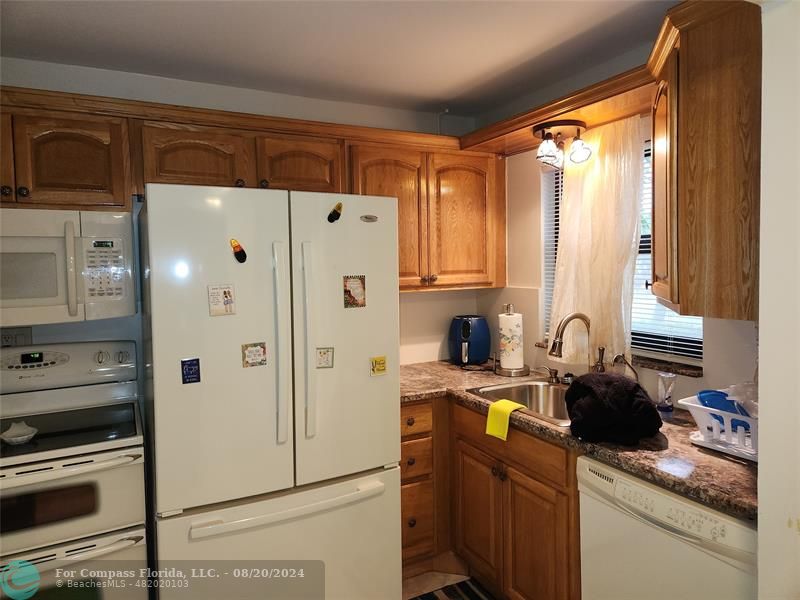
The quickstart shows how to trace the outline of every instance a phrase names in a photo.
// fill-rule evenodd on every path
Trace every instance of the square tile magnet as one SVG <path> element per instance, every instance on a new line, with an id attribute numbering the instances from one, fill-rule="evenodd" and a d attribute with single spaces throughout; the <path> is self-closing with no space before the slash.
<path id="1" fill-rule="evenodd" d="M 318 347 L 316 350 L 316 369 L 329 369 L 334 367 L 334 347 Z"/>
<path id="2" fill-rule="evenodd" d="M 387 362 L 385 354 L 384 356 L 375 356 L 370 358 L 370 376 L 379 376 L 387 374 Z"/>
<path id="3" fill-rule="evenodd" d="M 182 384 L 198 383 L 201 381 L 200 364 L 200 358 L 188 358 L 181 360 L 181 372 Z"/>
<path id="4" fill-rule="evenodd" d="M 366 306 L 366 288 L 365 275 L 345 275 L 343 279 L 344 308 L 358 308 Z"/>
<path id="5" fill-rule="evenodd" d="M 241 348 L 242 360 L 242 367 L 245 368 L 261 366 L 267 366 L 267 357 L 266 342 L 258 342 L 254 343 L 242 344 Z"/>
<path id="6" fill-rule="evenodd" d="M 221 284 L 217 285 L 208 285 L 208 297 L 209 315 L 213 317 L 231 315 L 235 314 L 235 304 L 234 287 L 230 284 Z"/>

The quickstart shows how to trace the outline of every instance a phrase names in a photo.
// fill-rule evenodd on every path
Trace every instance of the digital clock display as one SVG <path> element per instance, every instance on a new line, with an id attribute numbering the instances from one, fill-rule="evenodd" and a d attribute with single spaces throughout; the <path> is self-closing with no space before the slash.
<path id="1" fill-rule="evenodd" d="M 44 359 L 42 352 L 33 352 L 29 353 L 24 353 L 20 355 L 21 364 L 31 364 L 42 363 Z"/>
<path id="2" fill-rule="evenodd" d="M 109 240 L 105 240 L 101 241 L 93 241 L 92 246 L 95 248 L 113 248 L 114 246 L 114 242 Z"/>

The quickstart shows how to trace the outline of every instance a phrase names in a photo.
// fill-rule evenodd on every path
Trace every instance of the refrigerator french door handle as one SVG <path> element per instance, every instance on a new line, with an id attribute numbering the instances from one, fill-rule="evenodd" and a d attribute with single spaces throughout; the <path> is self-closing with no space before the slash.
<path id="1" fill-rule="evenodd" d="M 358 486 L 355 491 L 350 492 L 334 497 L 276 512 L 251 517 L 247 517 L 227 522 L 221 519 L 191 525 L 189 535 L 190 539 L 200 539 L 264 526 L 307 516 L 358 502 L 383 494 L 386 486 L 382 481 L 373 480 Z"/>
<path id="2" fill-rule="evenodd" d="M 311 242 L 302 242 L 301 248 L 302 256 L 304 288 L 304 310 L 306 357 L 305 366 L 305 434 L 307 439 L 315 436 L 317 431 L 316 416 L 317 411 L 316 386 L 314 368 L 316 352 L 313 332 L 314 320 L 312 303 L 313 261 L 312 256 L 313 248 Z"/>
<path id="3" fill-rule="evenodd" d="M 71 220 L 65 221 L 65 234 L 66 274 L 67 298 L 68 314 L 75 317 L 78 314 L 77 307 L 77 279 L 75 227 Z"/>
<path id="4" fill-rule="evenodd" d="M 288 442 L 289 414 L 289 400 L 291 396 L 291 358 L 290 320 L 285 317 L 284 291 L 283 287 L 288 278 L 288 264 L 284 241 L 275 241 L 272 246 L 274 269 L 275 316 L 276 346 L 278 350 L 276 354 L 277 364 L 276 376 L 277 384 L 277 405 L 276 409 L 277 423 L 276 440 L 279 445 Z"/>

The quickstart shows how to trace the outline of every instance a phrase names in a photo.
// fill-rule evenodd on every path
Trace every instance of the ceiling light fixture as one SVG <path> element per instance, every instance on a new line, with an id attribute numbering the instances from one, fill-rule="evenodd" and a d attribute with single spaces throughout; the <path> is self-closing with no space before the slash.
<path id="1" fill-rule="evenodd" d="M 533 135 L 542 139 L 537 151 L 537 160 L 551 167 L 562 168 L 564 163 L 564 143 L 561 139 L 562 135 L 560 129 L 575 127 L 577 133 L 570 146 L 569 155 L 570 161 L 577 164 L 584 162 L 591 156 L 592 150 L 580 137 L 581 130 L 586 130 L 586 122 L 574 120 L 560 120 L 543 123 L 533 127 Z"/>

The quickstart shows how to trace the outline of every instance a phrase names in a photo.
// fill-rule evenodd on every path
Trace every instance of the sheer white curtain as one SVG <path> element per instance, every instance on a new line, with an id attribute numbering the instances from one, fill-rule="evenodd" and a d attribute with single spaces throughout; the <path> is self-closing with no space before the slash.
<path id="1" fill-rule="evenodd" d="M 582 137 L 594 152 L 588 161 L 577 165 L 566 160 L 553 300 L 550 338 L 561 318 L 573 312 L 583 312 L 591 319 L 591 333 L 587 343 L 586 329 L 581 322 L 573 322 L 567 327 L 564 337 L 563 358 L 554 360 L 575 364 L 594 362 L 597 346 L 605 346 L 607 361 L 616 353 L 629 354 L 631 334 L 631 308 L 635 262 L 639 245 L 640 199 L 642 168 L 642 151 L 641 118 L 636 116 L 587 131 Z"/>

